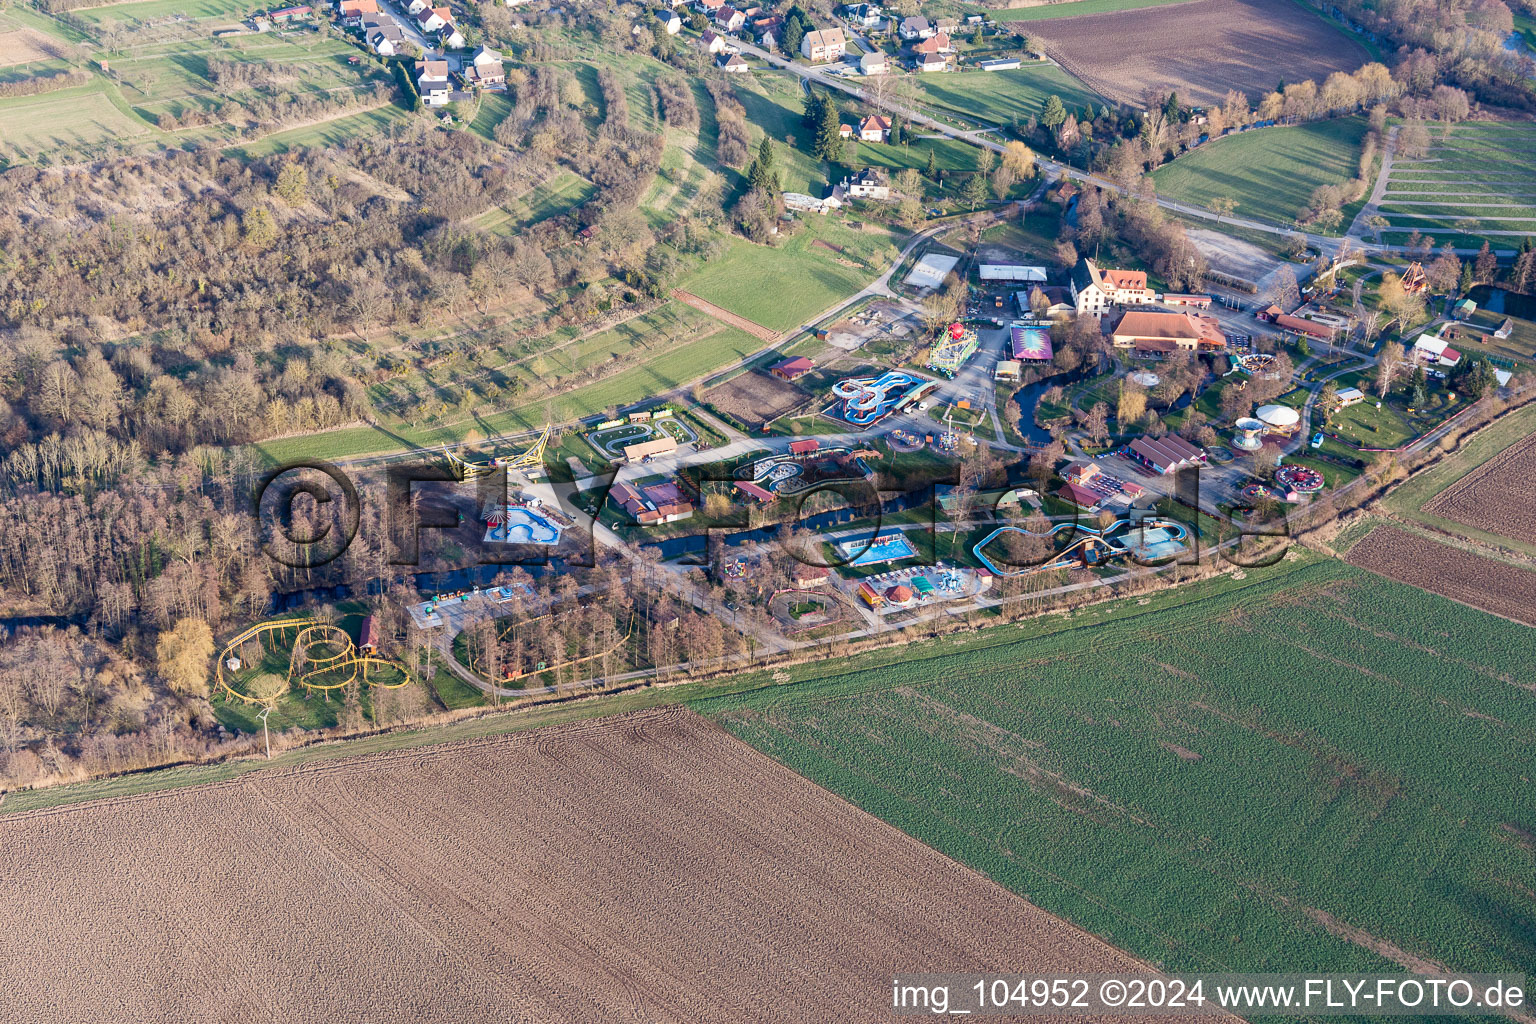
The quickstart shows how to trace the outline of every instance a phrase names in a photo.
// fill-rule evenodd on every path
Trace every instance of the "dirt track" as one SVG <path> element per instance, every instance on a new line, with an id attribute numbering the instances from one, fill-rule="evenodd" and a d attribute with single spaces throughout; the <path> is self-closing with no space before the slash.
<path id="1" fill-rule="evenodd" d="M 679 289 L 674 289 L 672 293 L 673 297 L 719 320 L 737 327 L 771 344 L 779 339 L 779 333 L 738 315 L 707 301 L 696 295 Z"/>
<path id="2" fill-rule="evenodd" d="M 1146 89 L 1175 90 L 1185 103 L 1220 104 L 1229 88 L 1246 92 L 1252 102 L 1275 87 L 1280 77 L 1291 83 L 1312 77 L 1320 83 L 1333 70 L 1355 70 L 1369 58 L 1363 47 L 1318 16 L 1295 5 L 1264 0 L 1201 0 L 1162 7 L 1031 22 L 1029 32 L 1046 40 L 1048 52 L 1068 70 L 1103 95 L 1120 102 L 1139 104 Z"/>
<path id="3" fill-rule="evenodd" d="M 783 768 L 689 711 L 664 710 L 463 744 L 365 757 L 162 794 L 0 817 L 0 899 L 9 925 L 0 932 L 0 983 L 11 1019 L 44 1024 L 67 1021 L 411 1021 L 416 1022 L 881 1020 L 892 972 L 908 970 L 1139 970 L 1131 958 L 1034 907 Z"/>

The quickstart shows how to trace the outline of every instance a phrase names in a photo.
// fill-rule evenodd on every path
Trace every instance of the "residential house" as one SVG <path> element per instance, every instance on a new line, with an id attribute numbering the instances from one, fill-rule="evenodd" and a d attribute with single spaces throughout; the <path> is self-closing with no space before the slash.
<path id="1" fill-rule="evenodd" d="M 1101 270 L 1093 260 L 1084 257 L 1079 260 L 1073 271 L 1071 279 L 1071 292 L 1078 313 L 1102 317 L 1111 307 L 1152 302 L 1154 294 L 1147 286 L 1146 273 L 1111 269 Z"/>
<path id="2" fill-rule="evenodd" d="M 936 33 L 942 33 L 953 34 L 958 28 L 958 23 L 956 19 L 951 17 L 941 17 L 934 20 L 934 28 Z"/>
<path id="3" fill-rule="evenodd" d="M 937 53 L 924 53 L 917 56 L 914 66 L 918 72 L 943 72 L 948 70 L 948 57 Z"/>
<path id="4" fill-rule="evenodd" d="M 403 33 L 397 25 L 390 22 L 364 26 L 364 36 L 369 46 L 381 56 L 393 56 L 400 53 L 406 42 Z"/>
<path id="5" fill-rule="evenodd" d="M 696 6 L 698 10 L 709 17 L 713 17 L 714 13 L 725 5 L 725 0 L 697 0 Z"/>
<path id="6" fill-rule="evenodd" d="M 410 0 L 406 8 L 408 14 L 414 17 L 422 11 L 430 9 L 433 5 L 433 0 Z"/>
<path id="7" fill-rule="evenodd" d="M 662 24 L 668 35 L 676 35 L 680 30 L 682 26 L 682 19 L 673 11 L 669 10 L 665 11 L 657 12 L 656 17 Z"/>
<path id="8" fill-rule="evenodd" d="M 1206 352 L 1224 350 L 1228 340 L 1215 317 L 1197 313 L 1147 311 L 1137 310 L 1125 313 L 1110 335 L 1115 348 L 1133 349 L 1137 355 L 1156 358 L 1175 351 Z"/>
<path id="9" fill-rule="evenodd" d="M 416 82 L 423 104 L 430 106 L 439 106 L 447 104 L 452 90 L 449 80 L 449 66 L 447 60 L 437 59 L 416 61 L 415 66 L 417 77 Z"/>
<path id="10" fill-rule="evenodd" d="M 844 5 L 841 9 L 843 18 L 854 26 L 865 29 L 873 29 L 879 27 L 883 19 L 883 12 L 877 5 L 866 3 Z"/>
<path id="11" fill-rule="evenodd" d="M 783 18 L 774 16 L 756 18 L 752 20 L 751 36 L 756 39 L 759 45 L 766 49 L 772 49 L 777 48 L 782 34 Z"/>
<path id="12" fill-rule="evenodd" d="M 875 50 L 862 55 L 860 59 L 860 70 L 862 74 L 870 76 L 886 74 L 889 70 L 887 56 L 881 51 Z"/>
<path id="13" fill-rule="evenodd" d="M 726 43 L 723 37 L 712 30 L 707 29 L 701 34 L 699 42 L 706 52 L 712 54 L 719 54 L 725 49 Z"/>
<path id="14" fill-rule="evenodd" d="M 881 115 L 869 115 L 862 120 L 859 125 L 859 141 L 874 143 L 883 143 L 889 140 L 891 125 L 889 119 Z"/>
<path id="15" fill-rule="evenodd" d="M 929 38 L 935 34 L 936 30 L 926 18 L 921 16 L 911 16 L 903 19 L 899 24 L 898 33 L 901 39 L 908 42 L 913 42 Z"/>
<path id="16" fill-rule="evenodd" d="M 739 54 L 721 54 L 717 59 L 717 63 L 721 70 L 727 73 L 746 73 L 750 71 L 750 67 L 747 61 Z"/>
<path id="17" fill-rule="evenodd" d="M 451 11 L 445 7 L 427 8 L 419 12 L 415 16 L 418 28 L 424 33 L 429 32 L 434 32 L 448 25 L 452 21 Z"/>
<path id="18" fill-rule="evenodd" d="M 876 168 L 866 168 L 853 177 L 843 179 L 842 186 L 845 193 L 851 197 L 884 200 L 891 198 L 891 187 L 883 171 Z"/>
<path id="19" fill-rule="evenodd" d="M 852 139 L 855 133 L 855 129 L 853 125 L 842 123 L 839 127 L 839 136 L 843 139 Z"/>
<path id="20" fill-rule="evenodd" d="M 451 23 L 439 30 L 438 36 L 441 47 L 445 49 L 463 49 L 467 44 L 467 39 L 456 26 Z"/>
<path id="21" fill-rule="evenodd" d="M 804 35 L 801 45 L 801 54 L 813 63 L 822 63 L 841 59 L 845 53 L 846 41 L 841 28 L 830 28 L 808 32 Z"/>
<path id="22" fill-rule="evenodd" d="M 471 86 L 494 89 L 505 86 L 505 73 L 502 54 L 481 44 L 472 54 L 465 66 L 465 79 Z"/>
<path id="23" fill-rule="evenodd" d="M 727 5 L 722 7 L 714 14 L 714 22 L 717 28 L 723 32 L 728 34 L 737 32 L 746 24 L 746 16 L 734 7 Z"/>
<path id="24" fill-rule="evenodd" d="M 918 54 L 926 54 L 933 53 L 946 55 L 955 52 L 949 35 L 941 32 L 920 42 L 913 47 L 914 52 Z"/>
<path id="25" fill-rule="evenodd" d="M 362 25 L 365 15 L 376 15 L 380 13 L 377 0 L 340 0 L 338 7 L 338 13 L 345 24 L 350 27 L 358 27 Z"/>

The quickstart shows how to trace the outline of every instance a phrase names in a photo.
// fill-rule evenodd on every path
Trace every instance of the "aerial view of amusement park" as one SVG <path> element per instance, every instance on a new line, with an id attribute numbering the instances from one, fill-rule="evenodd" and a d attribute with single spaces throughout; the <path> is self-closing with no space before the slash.
<path id="1" fill-rule="evenodd" d="M 1533 1019 L 1514 997 L 1536 957 L 1536 164 L 1536 0 L 902 0 L 901 4 L 348 0 L 264 10 L 227 0 L 14 0 L 0 15 L 0 437 L 0 1022 L 886 1021 L 909 1016 L 1023 1016 L 1047 1009 L 1023 979 L 1365 978 L 1477 982 L 1485 1018 Z M 1265 1008 L 1074 1005 L 1073 1020 L 1272 1019 Z"/>

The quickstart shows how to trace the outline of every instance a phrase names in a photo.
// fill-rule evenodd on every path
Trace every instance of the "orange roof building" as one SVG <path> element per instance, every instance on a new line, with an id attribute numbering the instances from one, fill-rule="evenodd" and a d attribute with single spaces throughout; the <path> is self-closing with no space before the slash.
<path id="1" fill-rule="evenodd" d="M 1227 339 L 1215 317 L 1186 312 L 1131 311 L 1124 314 L 1111 335 L 1114 347 L 1135 350 L 1137 354 L 1154 356 L 1176 351 L 1218 351 L 1226 348 Z"/>

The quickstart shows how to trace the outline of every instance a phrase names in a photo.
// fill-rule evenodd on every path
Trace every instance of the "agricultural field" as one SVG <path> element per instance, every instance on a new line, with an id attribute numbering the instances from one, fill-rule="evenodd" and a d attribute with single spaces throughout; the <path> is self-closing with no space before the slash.
<path id="1" fill-rule="evenodd" d="M 1044 39 L 1047 52 L 1091 88 L 1115 101 L 1139 106 L 1147 89 L 1174 90 L 1186 103 L 1219 103 L 1229 89 L 1238 89 L 1256 97 L 1275 88 L 1280 68 L 1286 80 L 1323 79 L 1333 70 L 1353 71 L 1368 60 L 1368 52 L 1348 34 L 1303 7 L 1260 0 L 1195 0 L 1161 9 L 1152 17 L 1130 10 L 1043 21 L 1029 30 Z"/>
<path id="2" fill-rule="evenodd" d="M 1421 159 L 1393 158 L 1378 213 L 1390 223 L 1379 235 L 1384 243 L 1403 244 L 1414 230 L 1435 237 L 1439 245 L 1449 241 L 1461 247 L 1476 248 L 1485 238 L 1497 248 L 1514 249 L 1521 236 L 1536 235 L 1536 174 L 1528 155 L 1536 143 L 1536 127 L 1521 123 L 1471 122 L 1433 129 L 1429 153 Z"/>
<path id="3" fill-rule="evenodd" d="M 537 1021 L 700 1018 L 725 1021 L 886 1020 L 889 975 L 918 965 L 943 972 L 996 962 L 1018 971 L 1145 971 L 1145 966 L 820 789 L 690 712 L 674 709 L 425 750 L 348 759 L 292 773 L 262 773 L 227 783 L 0 817 L 0 890 L 11 924 L 0 937 L 0 979 L 14 1016 L 41 1024 L 109 1017 L 147 1022 L 228 1020 L 235 1006 L 251 1016 L 296 1022 L 400 1018 L 431 1022 L 503 1020 L 510 1004 Z"/>
<path id="4" fill-rule="evenodd" d="M 1384 499 L 1385 506 L 1396 517 L 1495 548 L 1508 548 L 1536 558 L 1536 544 L 1488 531 L 1470 523 L 1459 522 L 1430 511 L 1441 495 L 1458 489 L 1463 481 L 1475 475 L 1492 460 L 1528 441 L 1536 432 L 1536 405 L 1528 405 L 1483 428 L 1465 443 L 1461 451 L 1430 468 L 1419 472 L 1392 489 Z"/>
<path id="5" fill-rule="evenodd" d="M 1033 6 L 1009 8 L 999 10 L 977 9 L 977 13 L 982 13 L 998 21 L 1007 22 L 1024 22 L 1082 16 L 1165 6 L 1172 4 L 1189 2 L 1189 0 L 1064 0 L 1064 2 L 1046 3 Z"/>
<path id="6" fill-rule="evenodd" d="M 1381 575 L 1530 626 L 1536 626 L 1536 572 L 1493 559 L 1389 525 L 1379 525 L 1351 548 L 1347 557 L 1350 563 Z"/>
<path id="7" fill-rule="evenodd" d="M 1235 201 L 1234 215 L 1284 224 L 1294 223 L 1318 186 L 1344 183 L 1356 177 L 1363 141 L 1368 129 L 1365 118 L 1355 116 L 1292 126 L 1249 130 L 1212 141 L 1156 170 L 1152 175 L 1160 196 L 1206 208 L 1215 200 L 1227 198 Z M 1346 208 L 1335 234 L 1347 229 L 1359 204 Z"/>
<path id="8" fill-rule="evenodd" d="M 695 703 L 697 709 L 796 771 L 1051 911 L 1166 969 L 1283 970 L 1300 963 L 1327 964 L 1340 971 L 1396 969 L 1431 961 L 1457 970 L 1518 969 L 1536 954 L 1525 920 L 1536 853 L 1525 837 L 1536 820 L 1536 793 L 1507 781 L 1536 771 L 1536 708 L 1517 681 L 1528 678 L 1528 629 L 1344 565 L 1294 551 L 1283 563 L 1216 587 L 1171 596 L 1131 617 L 1079 612 L 1042 634 L 1036 625 L 1002 626 L 958 640 L 918 642 L 852 665 L 822 662 L 813 681 Z"/>
<path id="9" fill-rule="evenodd" d="M 712 388 L 704 394 L 704 400 L 713 408 L 752 429 L 760 429 L 768 422 L 781 416 L 806 402 L 808 396 L 793 384 L 759 370 L 754 370 L 737 376 Z"/>
<path id="10" fill-rule="evenodd" d="M 1085 111 L 1095 111 L 1104 103 L 1103 98 L 1052 64 L 1043 63 L 1010 70 L 914 76 L 913 84 L 928 106 L 942 108 L 946 112 L 1006 125 L 1039 116 L 1044 103 L 1050 95 L 1057 95 L 1068 109 L 1081 117 Z"/>
<path id="11" fill-rule="evenodd" d="M 1424 505 L 1424 511 L 1496 535 L 1509 537 L 1530 544 L 1536 544 L 1536 511 L 1525 492 L 1529 483 L 1536 478 L 1536 433 L 1482 465 Z"/>
<path id="12" fill-rule="evenodd" d="M 41 154 L 63 151 L 94 150 L 109 143 L 149 138 L 157 133 L 156 129 L 136 114 L 123 99 L 116 87 L 104 79 L 94 79 L 85 85 L 32 96 L 0 99 L 0 157 L 13 162 L 31 161 Z"/>

